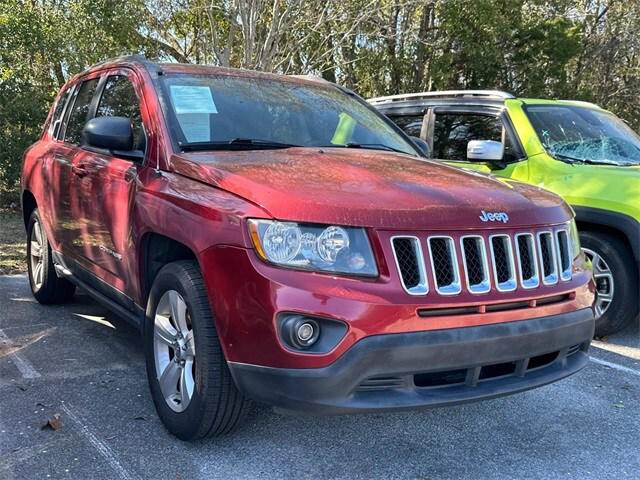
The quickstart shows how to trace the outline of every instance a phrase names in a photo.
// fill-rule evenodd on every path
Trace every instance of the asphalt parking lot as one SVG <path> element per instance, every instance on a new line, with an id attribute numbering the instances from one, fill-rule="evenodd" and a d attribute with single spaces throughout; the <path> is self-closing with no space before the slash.
<path id="1" fill-rule="evenodd" d="M 167 433 L 156 416 L 147 387 L 144 364 L 137 334 L 129 325 L 82 294 L 76 295 L 75 303 L 56 307 L 41 307 L 31 298 L 25 275 L 0 277 L 0 479 L 45 478 L 155 479 L 222 478 L 458 478 L 593 478 L 640 479 L 640 328 L 639 324 L 604 342 L 596 342 L 592 351 L 593 361 L 585 370 L 562 382 L 510 397 L 454 408 L 386 415 L 375 414 L 332 417 L 295 417 L 278 415 L 263 407 L 256 407 L 244 427 L 229 436 L 193 444 L 183 443 Z M 55 430 L 41 427 L 59 415 Z"/>

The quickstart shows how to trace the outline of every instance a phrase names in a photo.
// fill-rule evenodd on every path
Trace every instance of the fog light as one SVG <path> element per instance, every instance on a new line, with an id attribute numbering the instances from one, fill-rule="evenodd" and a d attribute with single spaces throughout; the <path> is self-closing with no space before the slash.
<path id="1" fill-rule="evenodd" d="M 282 324 L 282 336 L 286 343 L 297 349 L 307 349 L 314 345 L 318 339 L 320 334 L 320 328 L 318 324 L 315 320 L 297 315 L 286 318 Z"/>
<path id="2" fill-rule="evenodd" d="M 297 332 L 298 340 L 302 343 L 310 342 L 308 341 L 312 339 L 313 335 L 314 337 L 315 330 L 313 325 L 307 322 L 305 322 L 298 327 Z"/>

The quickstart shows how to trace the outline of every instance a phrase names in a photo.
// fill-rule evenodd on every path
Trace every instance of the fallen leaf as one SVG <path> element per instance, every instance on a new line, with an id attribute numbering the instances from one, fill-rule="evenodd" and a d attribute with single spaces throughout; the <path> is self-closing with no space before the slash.
<path id="1" fill-rule="evenodd" d="M 615 403 L 614 402 L 613 407 L 618 408 L 625 408 L 624 404 L 621 402 L 619 403 Z"/>
<path id="2" fill-rule="evenodd" d="M 52 430 L 56 431 L 62 427 L 62 423 L 60 419 L 60 415 L 61 414 L 57 413 L 53 415 L 53 417 L 48 420 L 46 424 L 41 427 L 42 430 Z"/>

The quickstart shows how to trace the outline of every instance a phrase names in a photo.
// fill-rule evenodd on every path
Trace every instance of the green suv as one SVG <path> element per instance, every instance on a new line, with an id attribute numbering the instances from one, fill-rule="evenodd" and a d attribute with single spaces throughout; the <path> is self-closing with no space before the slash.
<path id="1" fill-rule="evenodd" d="M 575 101 L 524 99 L 499 91 L 474 91 L 465 90 L 420 93 L 374 98 L 368 101 L 390 118 L 409 135 L 421 138 L 428 144 L 431 156 L 453 165 L 534 184 L 561 195 L 575 210 L 583 249 L 592 261 L 597 289 L 596 304 L 596 336 L 605 336 L 621 329 L 638 317 L 640 298 L 639 276 L 640 268 L 640 137 L 621 119 L 593 104 Z"/>

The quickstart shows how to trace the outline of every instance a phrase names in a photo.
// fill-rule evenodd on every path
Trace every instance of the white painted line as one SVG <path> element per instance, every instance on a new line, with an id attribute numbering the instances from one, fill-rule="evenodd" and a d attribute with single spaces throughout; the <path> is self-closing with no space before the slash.
<path id="1" fill-rule="evenodd" d="M 61 407 L 70 419 L 79 427 L 82 434 L 95 448 L 105 459 L 109 464 L 117 473 L 119 477 L 125 480 L 136 480 L 140 478 L 136 475 L 126 470 L 122 464 L 118 460 L 116 455 L 110 447 L 98 438 L 96 434 L 84 423 L 82 419 L 71 410 L 67 404 L 63 403 Z"/>
<path id="2" fill-rule="evenodd" d="M 640 377 L 640 371 L 615 363 L 599 359 L 592 356 L 589 359 L 593 362 L 616 370 L 632 374 Z"/>
<path id="3" fill-rule="evenodd" d="M 41 375 L 36 370 L 31 363 L 15 351 L 11 351 L 9 355 L 15 365 L 25 379 L 32 379 L 39 378 Z M 2 329 L 0 329 L 0 340 L 6 345 L 10 347 L 14 345 L 11 339 L 6 335 Z"/>

